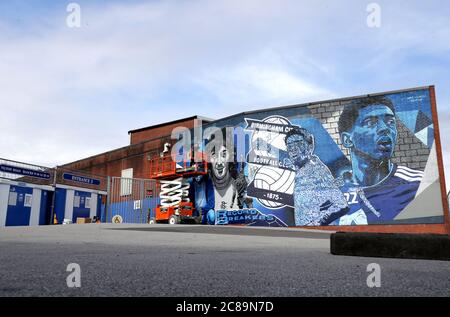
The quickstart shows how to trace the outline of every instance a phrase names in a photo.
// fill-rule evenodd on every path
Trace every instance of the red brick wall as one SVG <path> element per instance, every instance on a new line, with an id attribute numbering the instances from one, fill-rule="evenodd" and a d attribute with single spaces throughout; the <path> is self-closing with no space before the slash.
<path id="1" fill-rule="evenodd" d="M 194 128 L 194 119 L 187 120 L 178 122 L 171 124 L 158 127 L 130 133 L 131 134 L 130 139 L 130 144 L 135 144 L 140 143 L 147 140 L 160 137 L 169 137 L 169 140 L 173 129 L 177 127 L 185 127 L 189 129 Z"/>
<path id="2" fill-rule="evenodd" d="M 121 171 L 129 168 L 133 168 L 133 178 L 149 178 L 150 170 L 150 162 L 149 157 L 153 157 L 161 152 L 166 142 L 173 144 L 176 142 L 171 139 L 171 133 L 174 128 L 179 127 L 194 128 L 194 119 L 190 119 L 170 124 L 131 133 L 130 145 L 125 147 L 84 159 L 61 166 L 71 170 L 76 170 L 96 175 L 113 176 L 121 176 Z"/>
<path id="3" fill-rule="evenodd" d="M 97 175 L 114 176 L 121 176 L 121 171 L 129 168 L 133 168 L 133 178 L 149 178 L 149 163 L 148 156 L 152 157 L 159 154 L 162 150 L 166 140 L 170 140 L 170 136 L 167 136 L 167 138 L 163 137 L 132 145 L 101 154 L 68 164 L 63 166 L 64 168 L 72 170 L 77 170 Z"/>

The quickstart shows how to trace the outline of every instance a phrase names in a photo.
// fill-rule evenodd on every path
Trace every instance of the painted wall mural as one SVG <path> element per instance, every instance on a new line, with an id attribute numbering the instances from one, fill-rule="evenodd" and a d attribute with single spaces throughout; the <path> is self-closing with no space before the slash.
<path id="1" fill-rule="evenodd" d="M 244 159 L 236 159 L 241 153 L 232 153 L 224 146 L 212 150 L 208 176 L 195 178 L 194 182 L 196 207 L 204 211 L 206 221 L 217 224 L 244 224 L 254 226 L 309 226 L 436 223 L 444 223 L 437 155 L 434 140 L 434 127 L 429 89 L 422 89 L 388 94 L 316 104 L 271 109 L 238 115 L 213 122 L 212 126 L 222 129 L 229 127 L 240 127 L 245 133 Z M 229 161 L 230 155 L 234 155 L 234 160 Z"/>

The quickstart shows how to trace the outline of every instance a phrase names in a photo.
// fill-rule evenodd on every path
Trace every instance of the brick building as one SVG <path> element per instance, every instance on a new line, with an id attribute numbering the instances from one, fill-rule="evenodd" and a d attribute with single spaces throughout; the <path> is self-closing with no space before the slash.
<path id="1" fill-rule="evenodd" d="M 81 171 L 88 174 L 110 176 L 114 176 L 132 178 L 149 178 L 150 169 L 149 161 L 154 157 L 160 154 L 163 150 L 165 143 L 175 144 L 175 140 L 171 139 L 172 130 L 177 127 L 185 127 L 189 129 L 193 128 L 195 124 L 206 124 L 213 120 L 195 115 L 196 116 L 186 118 L 129 131 L 130 139 L 130 145 L 80 160 L 61 166 L 66 169 Z"/>
<path id="2" fill-rule="evenodd" d="M 328 174 L 312 173 L 303 175 L 301 180 L 314 180 L 321 175 L 329 175 L 347 183 L 341 188 L 341 194 L 358 217 L 349 219 L 354 214 L 349 212 L 339 225 L 323 224 L 327 228 L 348 231 L 411 232 L 449 232 L 450 227 L 434 88 L 430 86 L 383 93 L 243 112 L 215 120 L 194 116 L 129 131 L 130 140 L 129 145 L 54 168 L 39 167 L 5 160 L 3 174 L 11 172 L 2 183 L 0 174 L 0 194 L 7 198 L 0 201 L 5 221 L 0 221 L 0 225 L 48 224 L 55 220 L 59 223 L 82 216 L 101 216 L 102 221 L 113 222 L 112 216 L 121 216 L 126 223 L 148 223 L 159 204 L 172 203 L 159 201 L 165 197 L 178 197 L 168 193 L 174 190 L 176 195 L 188 196 L 193 208 L 201 212 L 202 221 L 210 221 L 206 214 L 213 211 L 213 217 L 223 224 L 235 224 L 235 211 L 246 215 L 239 224 L 256 225 L 245 221 L 256 221 L 257 225 L 280 226 L 299 226 L 296 217 L 302 209 L 294 205 L 295 196 L 302 198 L 303 193 L 294 191 L 299 170 L 293 170 L 287 156 L 293 156 L 287 149 L 286 139 L 293 127 L 301 127 L 313 134 L 312 142 L 314 153 L 327 168 Z M 220 147 L 207 169 L 212 173 L 196 170 L 201 164 L 160 164 L 154 164 L 169 143 L 173 147 L 177 140 L 172 138 L 173 129 L 183 127 L 190 130 L 200 126 L 205 130 L 209 128 L 234 128 L 235 158 L 245 158 L 244 163 L 228 164 L 225 158 L 232 157 L 227 149 Z M 378 151 L 388 151 L 396 165 L 392 165 L 388 175 L 383 175 L 384 169 L 353 164 L 358 158 L 356 149 L 351 157 L 348 149 L 343 146 L 339 132 L 339 121 L 353 124 L 353 116 L 343 112 L 346 105 L 356 100 L 366 102 L 375 107 L 363 121 L 373 120 L 377 125 L 367 125 L 365 142 L 372 148 L 375 141 Z M 360 191 L 353 191 L 348 175 L 359 173 L 370 176 L 379 172 L 383 181 L 362 188 L 363 198 L 359 199 Z M 191 179 L 189 190 L 167 186 L 159 176 Z M 392 113 L 379 106 L 387 104 L 382 98 L 391 100 L 397 120 L 390 120 Z M 41 202 L 30 211 L 30 199 Z M 17 195 L 22 205 L 10 204 Z M 151 162 L 157 172 L 151 176 Z M 16 215 L 30 214 L 29 218 Z M 391 125 L 392 133 L 385 128 Z M 395 121 L 398 129 L 392 129 Z M 197 173 L 203 177 L 191 177 Z M 163 174 L 164 166 L 169 166 Z M 280 149 L 282 153 L 275 157 Z"/>
<path id="3" fill-rule="evenodd" d="M 149 172 L 149 161 L 163 150 L 165 143 L 175 144 L 175 140 L 171 139 L 171 133 L 174 128 L 179 127 L 193 128 L 196 120 L 198 124 L 206 125 L 213 122 L 214 120 L 195 115 L 195 116 L 128 131 L 130 138 L 130 145 L 60 166 L 68 169 L 82 171 L 88 174 L 107 176 L 115 176 L 133 178 L 148 178 Z M 271 109 L 276 111 L 282 109 L 294 109 L 298 107 L 306 106 L 309 110 L 311 115 L 320 121 L 324 127 L 345 155 L 350 159 L 349 150 L 343 146 L 338 132 L 338 121 L 343 109 L 353 98 L 347 98 L 338 100 L 291 106 Z M 429 150 L 425 145 L 417 141 L 413 134 L 398 120 L 398 128 L 399 136 L 392 162 L 423 170 L 427 162 Z M 248 114 L 252 112 L 238 114 L 218 120 L 224 123 L 233 123 L 230 119 L 240 117 L 244 114 Z"/>

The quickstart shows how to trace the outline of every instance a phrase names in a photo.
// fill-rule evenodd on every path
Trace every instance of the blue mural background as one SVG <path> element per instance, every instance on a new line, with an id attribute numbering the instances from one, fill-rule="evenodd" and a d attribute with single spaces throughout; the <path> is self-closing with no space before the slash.
<path id="1" fill-rule="evenodd" d="M 323 164 L 330 171 L 332 178 L 327 178 L 329 191 L 338 186 L 340 192 L 335 195 L 345 197 L 346 203 L 335 215 L 328 211 L 342 198 L 330 199 L 320 202 L 315 213 L 326 218 L 306 225 L 359 225 L 395 223 L 396 218 L 414 200 L 424 175 L 425 167 L 434 145 L 434 128 L 432 116 L 430 95 L 427 88 L 384 95 L 377 95 L 343 100 L 329 112 L 326 105 L 304 105 L 264 110 L 257 112 L 245 113 L 213 122 L 210 126 L 221 128 L 230 127 L 238 127 L 245 130 L 245 162 L 236 162 L 233 166 L 234 170 L 228 175 L 232 180 L 228 188 L 218 191 L 214 183 L 209 180 L 210 190 L 203 194 L 204 206 L 213 211 L 215 224 L 237 224 L 275 226 L 297 226 L 295 214 L 311 212 L 299 203 L 295 204 L 296 197 L 306 183 L 299 179 L 300 168 L 283 164 L 289 157 L 285 142 L 286 132 L 294 128 L 304 129 L 314 136 L 313 152 L 309 156 L 312 165 Z M 383 152 L 381 158 L 371 159 L 354 146 L 347 146 L 343 140 L 343 135 L 336 124 L 329 124 L 329 122 L 338 122 L 345 108 L 358 103 L 365 104 L 353 112 L 355 122 L 349 126 L 363 125 L 361 116 L 367 112 L 376 126 L 373 134 L 377 142 L 374 151 Z M 222 209 L 217 204 L 217 200 L 235 199 L 237 195 L 248 202 L 238 208 Z M 366 160 L 371 164 L 379 162 L 379 168 L 366 168 L 363 176 L 354 163 L 358 160 Z M 243 192 L 236 187 L 240 180 L 245 179 L 246 191 Z M 390 125 L 391 132 L 381 136 L 380 127 Z M 319 188 L 316 195 L 326 195 L 326 191 Z M 369 128 L 363 127 L 367 130 L 362 129 L 364 137 L 368 137 Z M 443 217 L 434 217 L 435 221 L 439 223 L 443 222 Z M 381 178 L 368 177 L 379 172 Z M 389 104 L 391 104 L 394 118 L 390 115 Z M 352 134 L 356 143 L 356 139 L 353 127 Z M 282 131 L 282 125 L 289 127 Z M 412 153 L 420 153 L 414 158 Z M 272 157 L 273 152 L 277 154 L 276 158 Z M 210 167 L 214 172 L 214 163 Z M 238 139 L 235 134 L 234 141 Z"/>

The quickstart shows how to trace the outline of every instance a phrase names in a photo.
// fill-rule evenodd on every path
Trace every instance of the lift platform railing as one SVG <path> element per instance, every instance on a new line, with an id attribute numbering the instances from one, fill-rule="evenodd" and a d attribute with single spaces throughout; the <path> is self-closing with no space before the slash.
<path id="1" fill-rule="evenodd" d="M 160 157 L 156 157 L 150 160 L 150 179 L 168 179 L 182 177 L 194 177 L 199 175 L 203 175 L 207 174 L 208 170 L 208 165 L 204 154 L 200 152 L 197 152 L 192 160 L 186 160 L 179 162 L 175 162 L 170 154 Z"/>

